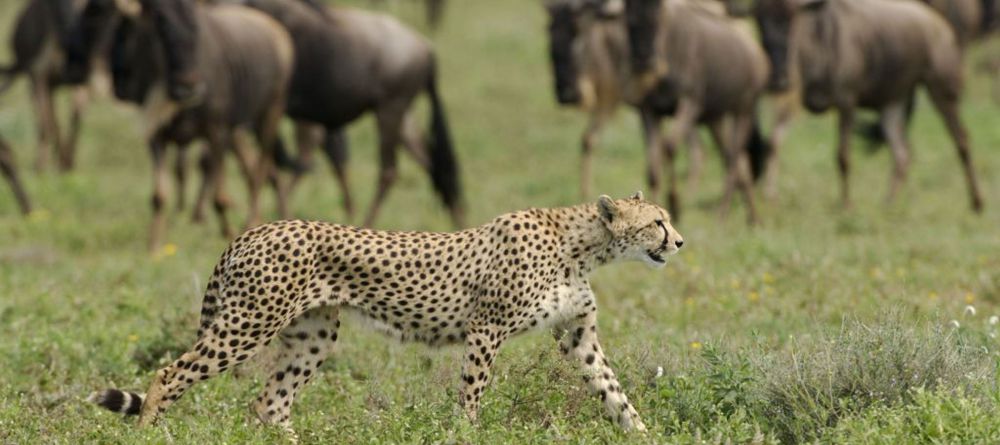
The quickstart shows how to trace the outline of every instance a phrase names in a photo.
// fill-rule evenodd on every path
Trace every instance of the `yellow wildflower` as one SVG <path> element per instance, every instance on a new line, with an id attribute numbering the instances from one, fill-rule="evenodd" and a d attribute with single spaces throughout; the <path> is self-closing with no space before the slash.
<path id="1" fill-rule="evenodd" d="M 972 304 L 975 300 L 975 295 L 971 292 L 966 292 L 964 299 L 966 304 Z"/>
<path id="2" fill-rule="evenodd" d="M 700 350 L 703 346 L 701 342 L 697 341 L 692 341 L 689 345 L 691 349 L 696 351 Z"/>
<path id="3" fill-rule="evenodd" d="M 749 301 L 753 303 L 759 301 L 760 297 L 760 294 L 756 291 L 751 291 L 748 296 Z"/>
<path id="4" fill-rule="evenodd" d="M 764 272 L 762 276 L 762 279 L 763 283 L 767 284 L 771 284 L 775 282 L 775 279 L 773 275 L 768 272 Z"/>

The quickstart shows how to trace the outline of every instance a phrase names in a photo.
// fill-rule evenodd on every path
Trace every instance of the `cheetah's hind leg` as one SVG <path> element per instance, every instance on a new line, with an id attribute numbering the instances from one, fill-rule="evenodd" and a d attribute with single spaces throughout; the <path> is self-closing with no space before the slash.
<path id="1" fill-rule="evenodd" d="M 291 322 L 278 336 L 280 340 L 278 359 L 273 364 L 272 375 L 261 394 L 252 405 L 252 409 L 262 423 L 279 425 L 289 433 L 293 439 L 296 437 L 290 421 L 291 407 L 299 390 L 309 382 L 316 374 L 318 369 L 333 350 L 338 336 L 337 332 L 340 324 L 338 319 L 339 311 L 338 306 L 324 306 L 309 310 Z"/>

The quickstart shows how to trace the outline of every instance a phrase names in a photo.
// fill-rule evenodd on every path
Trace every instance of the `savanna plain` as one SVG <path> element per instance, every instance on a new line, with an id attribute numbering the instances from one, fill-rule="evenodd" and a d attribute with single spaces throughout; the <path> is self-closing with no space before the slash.
<path id="1" fill-rule="evenodd" d="M 747 228 L 738 207 L 723 221 L 716 207 L 723 188 L 717 152 L 710 147 L 702 181 L 682 191 L 687 211 L 676 226 L 685 238 L 685 248 L 658 271 L 636 263 L 608 266 L 593 275 L 603 347 L 650 431 L 647 436 L 623 433 L 604 416 L 600 402 L 589 395 L 573 365 L 562 360 L 550 335 L 541 331 L 510 340 L 497 361 L 477 427 L 467 423 L 456 405 L 461 347 L 432 348 L 394 342 L 346 315 L 337 352 L 299 398 L 292 415 L 302 443 L 892 443 L 1000 443 L 1000 337 L 1000 228 L 1000 106 L 991 100 L 990 79 L 972 69 L 979 59 L 1000 50 L 995 41 L 969 53 L 963 112 L 987 205 L 982 216 L 970 212 L 956 153 L 926 97 L 920 96 L 910 134 L 915 158 L 908 184 L 895 203 L 884 205 L 890 170 L 889 153 L 854 140 L 853 209 L 839 208 L 833 116 L 798 116 L 782 154 L 778 197 L 761 205 L 762 225 Z M 226 243 L 210 217 L 202 226 L 190 222 L 189 212 L 172 212 L 166 247 L 151 256 L 145 248 L 150 210 L 151 168 L 135 109 L 97 98 L 85 116 L 77 170 L 65 175 L 33 172 L 35 138 L 26 82 L 22 80 L 0 100 L 0 130 L 14 146 L 36 212 L 22 218 L 5 186 L 0 195 L 0 444 L 91 443 L 271 444 L 286 440 L 281 429 L 256 425 L 248 408 L 268 373 L 261 360 L 195 387 L 155 427 L 144 429 L 84 402 L 88 392 L 109 386 L 143 391 L 155 370 L 173 360 L 193 342 L 204 284 Z M 482 224 L 499 214 L 523 208 L 572 205 L 583 201 L 578 192 L 579 138 L 585 116 L 556 106 L 546 48 L 545 11 L 537 0 L 449 2 L 443 26 L 432 34 L 440 64 L 440 82 L 466 189 L 469 224 Z M 605 134 L 595 158 L 594 191 L 622 198 L 645 186 L 638 117 L 623 109 Z M 450 223 L 418 165 L 405 157 L 400 180 L 384 207 L 378 228 L 398 230 L 450 230 Z M 346 223 L 330 168 L 319 162 L 292 197 L 296 217 Z M 352 183 L 362 209 L 371 197 L 377 165 L 373 121 L 367 117 L 350 128 Z M 419 2 L 391 1 L 375 5 L 426 32 Z M 0 1 L 0 35 L 8 35 L 22 1 Z M 229 180 L 238 216 L 245 211 L 242 182 L 231 160 Z M 264 204 L 274 218 L 273 195 Z"/>

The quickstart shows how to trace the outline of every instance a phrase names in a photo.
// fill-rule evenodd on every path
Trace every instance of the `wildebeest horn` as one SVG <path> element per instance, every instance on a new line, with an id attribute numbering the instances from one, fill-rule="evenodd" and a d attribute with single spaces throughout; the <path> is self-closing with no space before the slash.
<path id="1" fill-rule="evenodd" d="M 141 15 L 142 11 L 142 6 L 139 0 L 114 0 L 115 5 L 118 10 L 124 15 L 128 17 L 137 17 Z"/>

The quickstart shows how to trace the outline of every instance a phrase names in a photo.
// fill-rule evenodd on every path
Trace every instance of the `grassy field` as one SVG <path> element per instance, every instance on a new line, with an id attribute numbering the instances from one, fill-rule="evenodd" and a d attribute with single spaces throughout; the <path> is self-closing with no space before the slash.
<path id="1" fill-rule="evenodd" d="M 302 443 L 1000 443 L 1000 343 L 989 317 L 1000 313 L 1000 117 L 983 75 L 970 75 L 963 108 L 987 205 L 984 215 L 970 213 L 957 159 L 939 120 L 922 96 L 913 125 L 914 167 L 904 192 L 893 206 L 883 205 L 890 165 L 887 150 L 869 152 L 856 140 L 853 211 L 838 209 L 832 116 L 801 116 L 794 125 L 783 158 L 779 198 L 762 206 L 763 225 L 747 229 L 738 210 L 724 222 L 715 209 L 722 186 L 714 150 L 700 186 L 684 193 L 688 212 L 678 226 L 686 246 L 664 269 L 653 271 L 637 263 L 603 268 L 591 279 L 599 299 L 602 342 L 626 389 L 651 431 L 646 437 L 619 433 L 544 332 L 515 338 L 501 352 L 477 428 L 463 421 L 456 406 L 460 349 L 397 344 L 361 326 L 360 320 L 345 317 L 337 355 L 300 397 L 292 415 Z M 0 202 L 0 443 L 200 443 L 261 444 L 281 441 L 279 429 L 255 426 L 247 407 L 268 374 L 261 362 L 195 387 L 154 428 L 141 430 L 82 401 L 90 391 L 111 386 L 143 391 L 156 368 L 168 362 L 193 341 L 204 283 L 226 242 L 218 237 L 215 224 L 192 225 L 188 214 L 173 214 L 167 239 L 172 247 L 152 257 L 144 251 L 149 217 L 150 165 L 134 110 L 99 99 L 85 118 L 78 169 L 69 175 L 32 173 L 34 133 L 25 81 L 0 100 L 0 132 L 15 145 L 37 211 L 25 220 L 3 187 Z M 546 53 L 544 12 L 538 1 L 450 1 L 444 27 L 433 35 L 441 64 L 440 81 L 462 167 L 471 225 L 515 209 L 578 204 L 578 140 L 584 117 L 555 105 Z M 645 186 L 637 117 L 623 110 L 607 133 L 596 157 L 595 191 L 621 197 Z M 448 230 L 449 223 L 418 166 L 407 158 L 378 227 L 387 229 Z M 344 222 L 336 185 L 326 165 L 318 167 L 293 197 L 297 217 Z M 369 201 L 376 174 L 373 122 L 366 118 L 350 129 L 353 183 L 363 206 Z M 423 29 L 421 8 L 401 0 L 380 6 Z M 0 3 L 0 35 L 7 35 L 22 0 Z M 245 209 L 239 177 L 230 175 L 238 216 Z"/>

